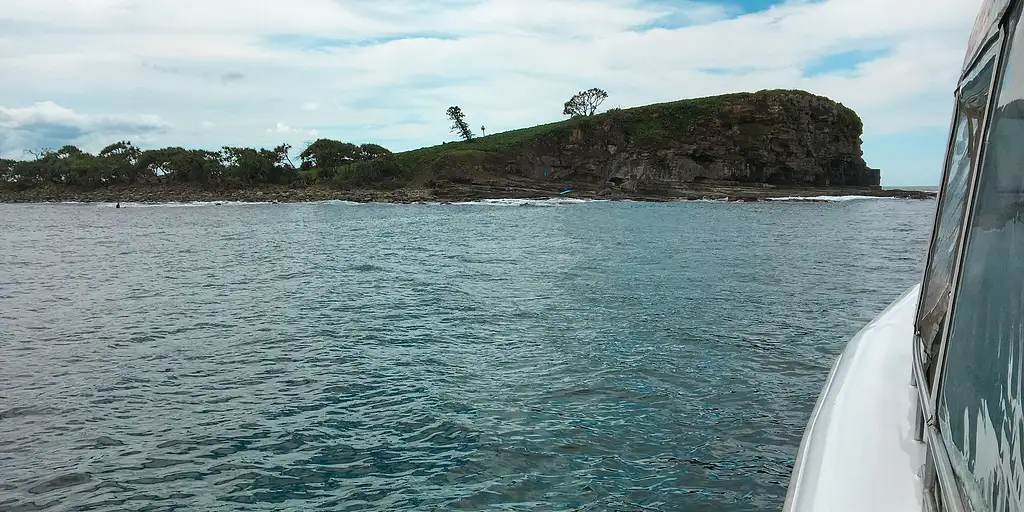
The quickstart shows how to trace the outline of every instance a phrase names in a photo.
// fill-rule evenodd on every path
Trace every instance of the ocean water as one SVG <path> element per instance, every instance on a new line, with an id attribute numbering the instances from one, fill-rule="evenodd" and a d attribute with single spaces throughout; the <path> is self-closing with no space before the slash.
<path id="1" fill-rule="evenodd" d="M 935 202 L 853 198 L 834 202 L 717 203 L 523 202 L 453 205 L 357 205 L 341 203 L 214 206 L 0 205 L 0 510 L 625 510 L 768 510 L 780 508 L 803 428 L 832 362 L 853 334 L 920 278 Z"/>

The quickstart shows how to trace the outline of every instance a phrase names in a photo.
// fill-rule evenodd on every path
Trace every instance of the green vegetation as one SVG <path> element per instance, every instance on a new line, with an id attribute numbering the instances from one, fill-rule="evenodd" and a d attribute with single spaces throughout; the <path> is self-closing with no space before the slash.
<path id="1" fill-rule="evenodd" d="M 860 137 L 863 132 L 863 122 L 859 115 L 853 110 L 841 103 L 837 103 L 839 110 L 839 114 L 843 121 L 841 128 L 844 134 L 851 136 Z"/>
<path id="2" fill-rule="evenodd" d="M 0 189 L 23 190 L 38 187 L 71 187 L 84 190 L 141 183 L 186 183 L 208 188 L 243 188 L 257 185 L 318 186 L 341 188 L 396 188 L 408 185 L 428 185 L 439 182 L 467 182 L 479 177 L 515 173 L 510 167 L 520 155 L 532 157 L 577 151 L 584 158 L 613 146 L 649 153 L 684 139 L 719 136 L 724 127 L 712 128 L 731 112 L 766 112 L 780 108 L 788 116 L 798 114 L 814 97 L 801 91 L 776 90 L 733 94 L 676 101 L 590 115 L 606 94 L 590 95 L 594 101 L 580 99 L 583 113 L 566 120 L 474 138 L 460 108 L 453 105 L 447 112 L 453 129 L 463 140 L 396 154 L 376 144 L 355 144 L 327 139 L 318 139 L 300 152 L 298 167 L 289 159 L 290 146 L 283 144 L 272 149 L 228 147 L 213 151 L 172 147 L 145 151 L 125 141 L 112 144 L 93 156 L 73 146 L 39 152 L 33 160 L 19 161 L 0 159 Z M 835 103 L 838 130 L 845 135 L 860 137 L 863 122 L 852 109 Z M 753 122 L 731 128 L 744 136 L 736 141 L 744 148 L 761 145 L 766 126 Z"/>
<path id="3" fill-rule="evenodd" d="M 574 144 L 584 147 L 598 143 L 597 138 L 616 130 L 622 130 L 633 145 L 639 148 L 656 148 L 668 138 L 691 133 L 719 115 L 722 105 L 751 97 L 751 92 L 686 100 L 625 109 L 614 109 L 605 113 L 588 116 L 577 116 L 563 121 L 499 133 L 467 141 L 444 144 L 396 154 L 401 165 L 426 179 L 443 178 L 477 172 L 486 163 L 507 161 L 508 156 L 518 151 L 527 151 L 554 140 L 558 145 Z"/>
<path id="4" fill-rule="evenodd" d="M 399 173 L 396 159 L 390 151 L 376 144 L 357 145 L 320 138 L 301 153 L 301 165 L 298 169 L 289 158 L 290 145 L 283 144 L 272 149 L 228 147 L 213 151 L 173 147 L 143 151 L 125 140 L 111 145 L 94 155 L 73 146 L 66 146 L 56 151 L 43 150 L 33 161 L 0 160 L 0 188 L 19 190 L 48 186 L 60 186 L 88 190 L 118 185 L 177 183 L 222 188 L 240 188 L 257 185 L 288 185 L 305 186 L 317 184 L 344 188 L 382 183 L 395 179 Z"/>
<path id="5" fill-rule="evenodd" d="M 601 114 L 576 116 L 563 121 L 499 133 L 467 141 L 450 143 L 400 153 L 395 156 L 403 167 L 413 171 L 408 175 L 419 175 L 425 178 L 444 177 L 436 173 L 442 170 L 449 175 L 463 176 L 468 173 L 478 173 L 489 164 L 501 165 L 517 152 L 529 151 L 540 152 L 546 147 L 600 148 L 614 133 L 622 133 L 632 148 L 640 150 L 655 150 L 666 146 L 670 141 L 699 134 L 720 118 L 725 108 L 769 108 L 768 103 L 775 102 L 790 115 L 800 112 L 797 102 L 812 97 L 807 92 L 796 90 L 765 90 L 753 93 L 738 93 L 682 100 L 625 109 L 613 109 Z M 853 110 L 837 103 L 840 130 L 845 134 L 858 138 L 863 130 L 861 120 Z M 745 127 L 752 144 L 760 144 L 760 131 L 767 128 L 757 125 Z"/>

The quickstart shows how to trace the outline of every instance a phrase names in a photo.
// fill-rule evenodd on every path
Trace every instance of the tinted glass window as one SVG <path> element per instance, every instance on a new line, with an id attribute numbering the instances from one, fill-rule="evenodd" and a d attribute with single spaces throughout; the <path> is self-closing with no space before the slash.
<path id="1" fill-rule="evenodd" d="M 1007 60 L 1007 66 L 995 104 L 989 138 L 968 234 L 961 282 L 955 304 L 939 406 L 940 427 L 964 490 L 974 509 L 994 511 L 1024 510 L 1022 439 L 1024 424 L 1022 369 L 1024 365 L 1024 106 L 1024 30 L 1013 35 Z"/>
<path id="2" fill-rule="evenodd" d="M 937 342 L 947 309 L 951 290 L 953 267 L 963 220 L 969 177 L 976 170 L 978 150 L 981 139 L 981 128 L 994 67 L 996 49 L 992 48 L 979 64 L 974 72 L 968 76 L 957 100 L 957 118 L 954 130 L 954 139 L 947 164 L 948 170 L 941 200 L 935 240 L 929 254 L 930 260 L 929 273 L 926 277 L 918 327 L 927 348 L 937 347 Z"/>

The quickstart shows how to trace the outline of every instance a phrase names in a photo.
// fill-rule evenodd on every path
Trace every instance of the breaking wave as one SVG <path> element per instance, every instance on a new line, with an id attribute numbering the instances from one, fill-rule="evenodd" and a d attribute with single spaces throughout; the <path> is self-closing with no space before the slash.
<path id="1" fill-rule="evenodd" d="M 803 201 L 826 202 L 842 202 L 858 200 L 874 200 L 885 199 L 883 200 L 897 199 L 892 197 L 869 196 L 853 195 L 846 195 L 844 196 L 821 196 L 791 197 L 767 198 L 767 200 L 774 201 Z"/>
<path id="2" fill-rule="evenodd" d="M 121 208 L 147 208 L 162 207 L 166 208 L 171 207 L 195 207 L 218 206 L 241 206 L 264 205 L 271 205 L 276 203 L 268 201 L 257 202 L 235 201 L 197 201 L 193 202 L 165 202 L 155 203 L 133 202 L 124 202 L 120 203 Z M 101 207 L 111 208 L 115 208 L 118 203 L 100 203 Z"/>
<path id="3" fill-rule="evenodd" d="M 596 202 L 604 202 L 607 200 L 601 200 L 570 198 L 550 198 L 546 199 L 486 199 L 474 201 L 454 202 L 450 204 L 455 205 L 475 205 L 498 206 L 535 206 L 544 207 L 591 203 Z"/>

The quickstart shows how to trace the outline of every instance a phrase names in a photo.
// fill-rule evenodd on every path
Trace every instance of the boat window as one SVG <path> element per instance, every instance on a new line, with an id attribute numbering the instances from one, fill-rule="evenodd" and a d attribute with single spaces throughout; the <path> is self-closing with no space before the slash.
<path id="1" fill-rule="evenodd" d="M 969 178 L 974 172 L 977 165 L 978 147 L 981 140 L 981 130 L 993 72 L 997 47 L 993 45 L 974 71 L 966 79 L 957 100 L 957 116 L 952 144 L 947 163 L 946 181 L 944 185 L 937 220 L 935 237 L 929 255 L 929 272 L 924 282 L 923 300 L 919 309 L 918 330 L 927 352 L 925 360 L 931 374 L 933 369 L 930 363 L 934 358 L 948 306 L 951 291 L 953 268 L 963 221 Z"/>
<path id="2" fill-rule="evenodd" d="M 955 301 L 938 410 L 940 427 L 954 470 L 973 509 L 988 511 L 1024 510 L 1024 438 L 1024 300 L 1024 29 L 1013 34 L 992 116 L 992 122 L 969 226 L 960 284 Z"/>

